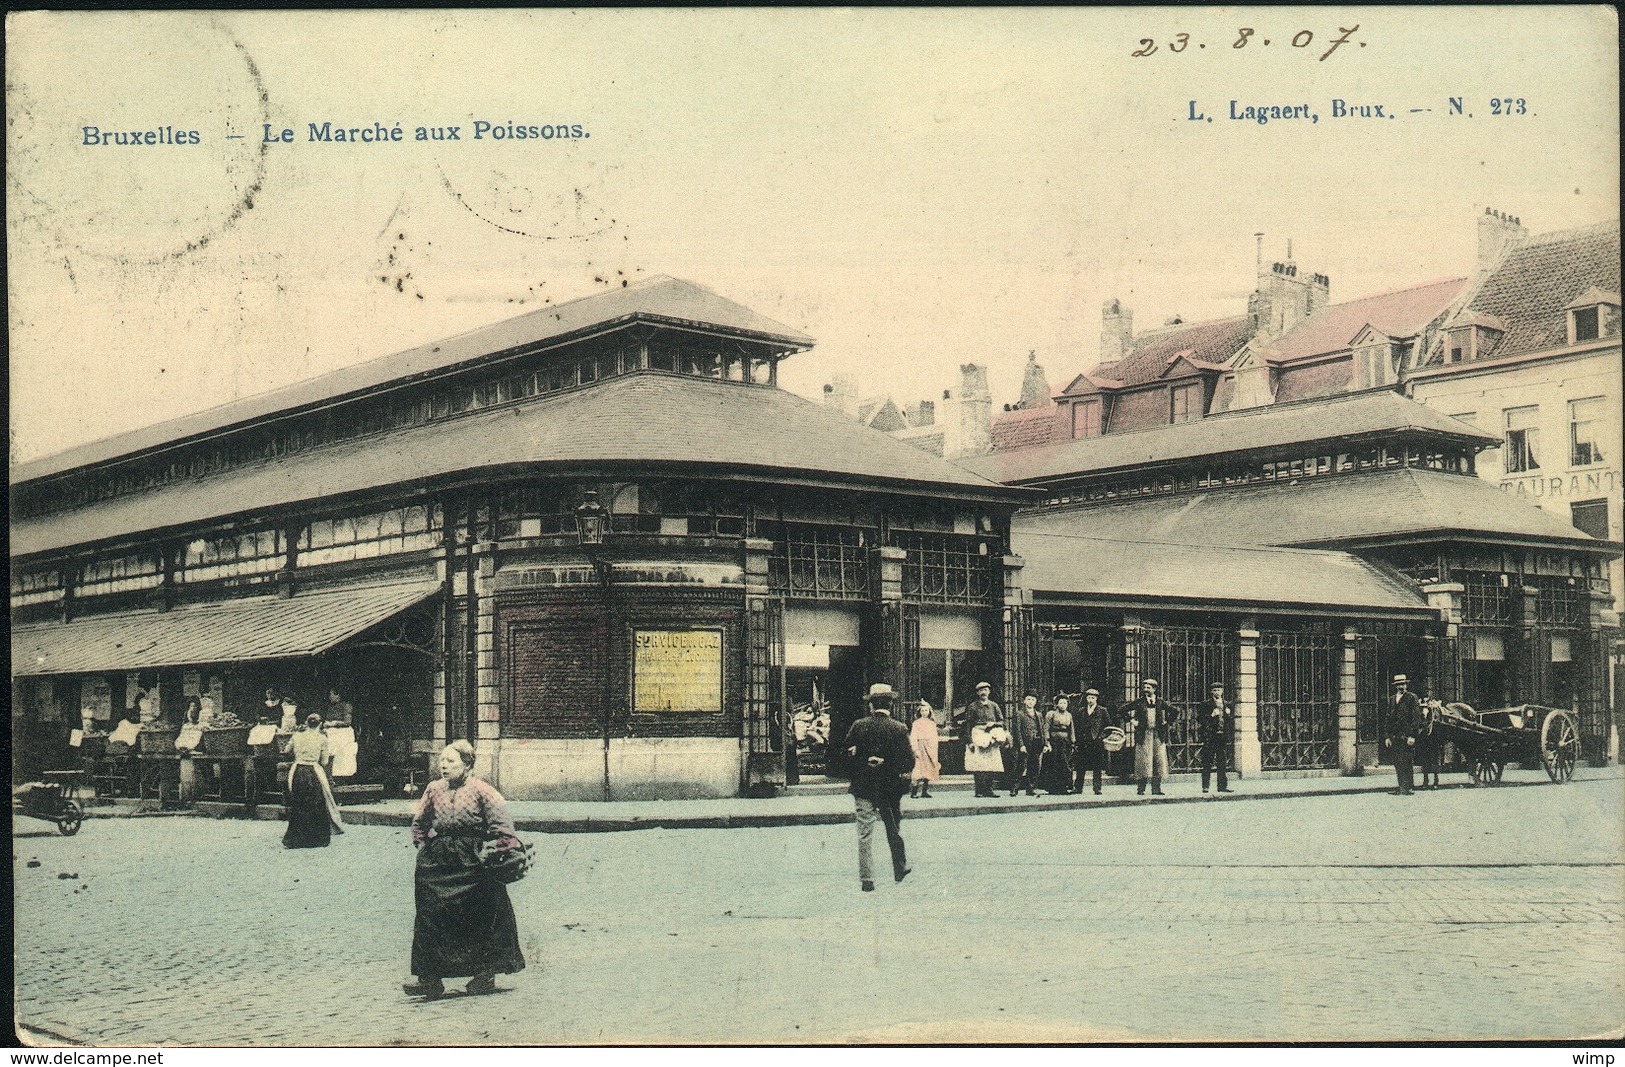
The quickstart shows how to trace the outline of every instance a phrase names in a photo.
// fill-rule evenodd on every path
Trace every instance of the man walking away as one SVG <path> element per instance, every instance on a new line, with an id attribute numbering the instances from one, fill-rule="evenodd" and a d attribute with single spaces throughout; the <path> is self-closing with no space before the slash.
<path id="1" fill-rule="evenodd" d="M 1421 721 L 1420 705 L 1416 695 L 1408 691 L 1408 679 L 1403 673 L 1393 676 L 1394 695 L 1386 731 L 1398 783 L 1397 796 L 1413 796 L 1413 754 Z"/>
<path id="2" fill-rule="evenodd" d="M 1228 754 L 1233 735 L 1235 719 L 1233 706 L 1224 700 L 1224 684 L 1215 681 L 1210 687 L 1210 699 L 1204 704 L 1201 715 L 1202 757 L 1202 792 L 1208 793 L 1211 774 L 1217 770 L 1217 788 L 1220 793 L 1233 792 L 1227 786 L 1227 770 Z"/>
<path id="3" fill-rule="evenodd" d="M 871 715 L 854 723 L 845 740 L 851 763 L 850 792 L 854 797 L 858 840 L 860 881 L 863 892 L 873 891 L 872 838 L 876 817 L 884 824 L 896 882 L 901 882 L 910 871 L 900 830 L 900 798 L 906 789 L 915 762 L 908 729 L 889 715 L 895 693 L 887 683 L 876 683 L 868 691 Z"/>
<path id="4" fill-rule="evenodd" d="M 1049 748 L 1045 734 L 1043 717 L 1037 709 L 1038 697 L 1033 691 L 1028 691 L 1013 716 L 1013 742 L 1016 747 L 1016 768 L 1009 795 L 1015 796 L 1024 788 L 1027 796 L 1036 796 L 1034 785 L 1038 776 L 1043 755 Z"/>

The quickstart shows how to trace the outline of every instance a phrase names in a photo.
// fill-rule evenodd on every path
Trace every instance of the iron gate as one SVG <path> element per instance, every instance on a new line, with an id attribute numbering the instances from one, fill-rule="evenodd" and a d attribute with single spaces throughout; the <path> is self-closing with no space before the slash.
<path id="1" fill-rule="evenodd" d="M 1200 770 L 1201 736 L 1195 713 L 1208 694 L 1208 686 L 1221 681 L 1232 698 L 1239 666 L 1239 642 L 1236 632 L 1217 628 L 1148 627 L 1139 631 L 1139 677 L 1125 679 L 1136 694 L 1144 678 L 1157 678 L 1161 699 L 1182 711 L 1171 724 L 1167 751 L 1171 771 Z"/>
<path id="2" fill-rule="evenodd" d="M 1260 632 L 1258 650 L 1258 724 L 1262 769 L 1267 770 L 1337 768 L 1338 764 L 1338 720 L 1341 649 L 1331 633 L 1300 631 L 1296 632 Z"/>

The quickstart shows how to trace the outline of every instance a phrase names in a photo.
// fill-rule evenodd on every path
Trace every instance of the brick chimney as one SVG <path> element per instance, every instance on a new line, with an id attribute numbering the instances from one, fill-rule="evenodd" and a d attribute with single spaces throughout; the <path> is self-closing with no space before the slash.
<path id="1" fill-rule="evenodd" d="M 1528 235 L 1528 231 L 1521 223 L 1521 219 L 1488 207 L 1479 218 L 1477 226 L 1477 270 L 1482 274 L 1493 269 L 1510 246 Z"/>
<path id="2" fill-rule="evenodd" d="M 961 366 L 961 382 L 958 399 L 959 415 L 959 429 L 957 446 L 954 450 L 955 455 L 980 455 L 991 451 L 991 395 L 987 383 L 987 368 L 970 362 Z"/>
<path id="3" fill-rule="evenodd" d="M 850 417 L 856 417 L 858 400 L 858 380 L 852 375 L 841 374 L 833 376 L 832 381 L 823 387 L 825 405 L 840 411 Z"/>
<path id="4" fill-rule="evenodd" d="M 1291 255 L 1291 243 L 1287 242 L 1287 259 L 1259 265 L 1257 288 L 1249 299 L 1248 310 L 1255 336 L 1268 338 L 1280 336 L 1329 304 L 1329 277 L 1322 274 L 1305 272 L 1301 274 Z"/>
<path id="5" fill-rule="evenodd" d="M 1132 311 L 1122 307 L 1120 301 L 1115 298 L 1103 304 L 1100 363 L 1115 362 L 1123 357 L 1132 346 Z"/>

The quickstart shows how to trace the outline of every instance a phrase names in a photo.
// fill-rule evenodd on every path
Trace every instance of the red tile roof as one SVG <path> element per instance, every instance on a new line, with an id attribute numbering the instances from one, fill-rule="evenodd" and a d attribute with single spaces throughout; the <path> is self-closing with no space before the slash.
<path id="1" fill-rule="evenodd" d="M 1448 310 L 1469 284 L 1467 278 L 1455 278 L 1331 305 L 1312 315 L 1263 349 L 1270 360 L 1293 361 L 1347 349 L 1360 330 L 1368 325 L 1391 337 L 1411 337 L 1421 332 L 1428 324 Z"/>
<path id="2" fill-rule="evenodd" d="M 1466 314 L 1486 313 L 1497 317 L 1506 325 L 1506 333 L 1487 351 L 1480 347 L 1479 358 L 1505 357 L 1568 345 L 1567 305 L 1590 288 L 1618 294 L 1621 288 L 1621 253 L 1619 221 L 1615 220 L 1597 225 L 1528 238 L 1512 247 L 1470 298 Z"/>
<path id="3" fill-rule="evenodd" d="M 1170 371 L 1170 364 L 1182 355 L 1189 360 L 1218 365 L 1227 364 L 1240 350 L 1253 333 L 1250 317 L 1240 317 L 1160 329 L 1135 338 L 1131 350 L 1120 360 L 1099 365 L 1086 376 L 1096 380 L 1106 379 L 1125 387 L 1157 381 L 1165 376 L 1189 376 L 1195 368 L 1177 367 Z M 1079 392 L 1094 391 L 1085 387 Z"/>
<path id="4" fill-rule="evenodd" d="M 851 482 L 897 491 L 955 492 L 986 500 L 1014 499 L 1009 489 L 883 433 L 855 424 L 848 416 L 776 388 L 660 372 L 641 372 L 511 405 L 291 454 L 249 466 L 94 503 L 65 512 L 14 520 L 10 531 L 13 557 L 218 520 L 241 514 L 398 486 L 420 486 L 464 472 L 515 466 L 581 468 L 682 465 L 805 480 Z"/>
<path id="5" fill-rule="evenodd" d="M 1049 443 L 1058 434 L 1057 405 L 1051 402 L 1042 407 L 1005 412 L 993 418 L 990 428 L 993 451 L 1025 448 Z"/>
<path id="6" fill-rule="evenodd" d="M 1274 400 L 1278 403 L 1333 396 L 1348 392 L 1352 385 L 1353 369 L 1352 358 L 1347 357 L 1321 362 L 1283 367 L 1280 372 Z"/>
<path id="7" fill-rule="evenodd" d="M 341 369 L 307 380 L 18 465 L 10 473 L 13 484 L 100 462 L 316 404 L 362 393 L 402 379 L 445 371 L 496 354 L 563 342 L 570 337 L 636 321 L 717 330 L 800 350 L 812 347 L 813 339 L 691 282 L 662 275 L 630 285 L 544 308 L 450 338 Z"/>

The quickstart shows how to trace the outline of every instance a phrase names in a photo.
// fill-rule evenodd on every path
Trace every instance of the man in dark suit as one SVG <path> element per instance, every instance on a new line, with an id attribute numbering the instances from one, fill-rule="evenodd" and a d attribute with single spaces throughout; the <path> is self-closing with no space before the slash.
<path id="1" fill-rule="evenodd" d="M 851 759 L 850 792 L 854 798 L 859 845 L 859 866 L 861 889 L 866 892 L 874 890 L 871 846 L 874 824 L 877 818 L 883 823 L 891 855 L 895 882 L 901 882 L 910 871 L 900 830 L 900 798 L 907 788 L 914 761 L 908 728 L 891 719 L 890 711 L 895 694 L 887 683 L 876 683 L 868 692 L 871 715 L 853 724 L 846 738 L 846 750 Z"/>
<path id="2" fill-rule="evenodd" d="M 1038 775 L 1043 756 L 1048 748 L 1042 716 L 1037 707 L 1038 699 L 1036 693 L 1029 691 L 1024 695 L 1022 704 L 1012 714 L 1012 742 L 1015 747 L 1016 767 L 1009 796 L 1015 796 L 1025 787 L 1026 796 L 1035 796 L 1034 783 Z"/>
<path id="3" fill-rule="evenodd" d="M 1413 754 L 1422 720 L 1420 704 L 1416 696 L 1408 690 L 1408 678 L 1403 674 L 1396 674 L 1393 679 L 1394 694 L 1385 731 L 1398 781 L 1397 795 L 1406 796 L 1413 795 Z"/>
<path id="4" fill-rule="evenodd" d="M 1224 698 L 1224 686 L 1220 681 L 1210 685 L 1210 697 L 1199 712 L 1202 742 L 1202 790 L 1205 795 L 1209 790 L 1210 777 L 1215 769 L 1217 773 L 1217 788 L 1220 793 L 1233 792 L 1227 786 L 1227 772 L 1228 754 L 1233 740 L 1235 720 L 1234 708 Z"/>
<path id="5" fill-rule="evenodd" d="M 1168 773 L 1166 746 L 1171 724 L 1177 713 L 1172 706 L 1161 701 L 1158 695 L 1158 682 L 1154 679 L 1146 679 L 1142 684 L 1142 694 L 1139 699 L 1130 703 L 1125 710 L 1127 719 L 1132 725 L 1135 773 L 1138 795 L 1144 795 L 1149 781 L 1153 795 L 1163 795 L 1161 781 Z"/>

